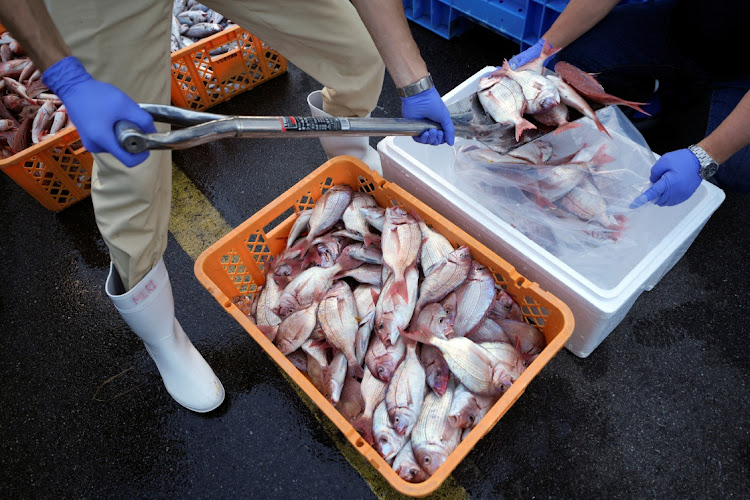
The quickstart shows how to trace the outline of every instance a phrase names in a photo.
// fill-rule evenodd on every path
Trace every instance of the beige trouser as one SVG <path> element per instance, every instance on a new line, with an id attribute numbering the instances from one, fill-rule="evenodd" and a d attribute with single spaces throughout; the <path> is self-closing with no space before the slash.
<path id="1" fill-rule="evenodd" d="M 206 0 L 201 2 L 253 33 L 323 85 L 324 111 L 337 116 L 365 116 L 375 108 L 382 88 L 384 65 L 366 29 L 348 0 L 251 0 Z M 45 0 L 59 30 L 75 55 L 95 78 L 114 84 L 137 102 L 170 104 L 170 41 L 172 0 Z M 109 154 L 96 154 L 92 178 L 92 198 L 98 227 L 109 249 L 112 260 L 127 291 L 136 285 L 158 262 L 166 248 L 171 196 L 171 151 L 152 151 L 145 162 L 133 168 L 127 168 Z M 157 124 L 159 130 L 168 130 L 168 125 Z"/>

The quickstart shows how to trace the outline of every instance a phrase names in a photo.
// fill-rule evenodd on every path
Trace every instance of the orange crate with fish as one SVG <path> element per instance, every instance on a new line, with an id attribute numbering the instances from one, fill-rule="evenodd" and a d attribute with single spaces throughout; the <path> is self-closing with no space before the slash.
<path id="1" fill-rule="evenodd" d="M 46 88 L 39 81 L 39 73 L 29 59 L 18 48 L 14 53 L 11 48 L 5 56 L 6 61 L 1 63 L 4 88 L 0 105 L 0 169 L 15 181 L 49 210 L 58 211 L 90 196 L 93 157 L 82 145 L 75 127 L 66 125 L 67 115 L 54 95 L 45 93 Z M 14 46 L 12 37 L 0 24 L 0 34 L 11 42 L 0 45 L 7 50 Z M 27 106 L 27 101 L 23 96 L 27 94 L 37 99 L 41 106 Z M 34 108 L 36 115 L 29 113 Z"/>
<path id="2" fill-rule="evenodd" d="M 238 26 L 234 26 L 172 53 L 171 58 L 172 81 L 171 86 L 171 100 L 174 105 L 192 110 L 203 110 L 229 99 L 270 79 L 285 73 L 287 68 L 287 61 L 281 54 L 269 47 L 255 36 Z"/>
<path id="3" fill-rule="evenodd" d="M 279 366 L 331 420 L 359 453 L 400 493 L 420 498 L 434 492 L 446 479 L 483 436 L 487 434 L 524 391 L 533 379 L 567 342 L 573 331 L 574 319 L 567 305 L 535 283 L 528 280 L 502 258 L 399 186 L 388 182 L 358 159 L 346 155 L 331 159 L 203 252 L 195 263 L 195 275 L 227 312 L 234 317 Z M 334 404 L 330 393 L 323 394 L 315 384 L 320 379 L 308 368 L 309 375 L 295 366 L 294 356 L 287 356 L 287 339 L 272 341 L 267 323 L 260 326 L 260 301 L 256 301 L 272 283 L 265 284 L 266 276 L 273 272 L 274 283 L 287 263 L 280 256 L 314 240 L 313 221 L 316 217 L 316 202 L 325 208 L 333 193 L 345 192 L 371 199 L 370 208 L 384 212 L 386 228 L 392 213 L 402 213 L 421 221 L 420 230 L 439 233 L 457 254 L 468 249 L 473 260 L 471 270 L 480 269 L 489 276 L 491 293 L 513 298 L 518 307 L 516 323 L 534 328 L 542 337 L 542 345 L 511 384 L 494 394 L 492 405 L 483 409 L 487 412 L 470 431 L 461 430 L 462 440 L 441 459 L 441 465 L 430 468 L 431 475 L 420 482 L 407 482 L 379 452 L 386 454 L 381 439 L 373 447 L 371 438 L 358 432 L 360 419 L 351 417 L 359 411 L 366 412 L 366 402 L 353 412 Z M 331 313 L 335 318 L 345 307 L 326 307 L 323 302 L 342 300 L 337 285 L 332 285 L 317 311 L 319 323 L 329 342 L 335 342 L 326 318 Z M 422 408 L 441 408 L 442 397 L 427 375 L 428 393 Z M 412 429 L 411 440 L 415 443 L 431 427 L 420 418 Z M 352 370 L 340 392 L 341 401 L 345 398 L 346 386 L 362 368 L 361 363 L 358 370 Z M 341 250 L 334 267 L 346 261 L 354 253 Z M 334 365 L 337 357 L 352 359 L 352 353 L 342 348 L 329 364 Z M 300 219 L 311 228 L 307 236 L 300 236 Z M 373 328 L 371 344 L 381 337 L 380 325 Z M 318 247 L 313 257 L 324 260 L 330 257 Z M 413 325 L 409 325 L 408 330 L 399 329 L 405 338 L 412 338 Z M 459 372 L 446 354 L 446 359 L 457 380 Z M 257 304 L 257 323 L 251 319 L 253 301 Z M 391 247 L 384 230 L 381 244 L 384 249 Z M 379 235 L 365 231 L 359 234 L 371 240 Z M 384 250 L 381 262 L 390 262 L 393 257 Z M 450 388 L 444 394 L 453 396 L 454 378 L 450 377 Z M 442 351 L 443 341 L 427 340 Z M 367 363 L 361 388 L 371 371 Z M 413 347 L 410 343 L 405 359 L 413 355 Z M 375 426 L 379 418 L 377 409 L 372 416 Z M 278 314 L 287 302 L 279 300 Z M 422 307 L 424 312 L 437 303 Z M 347 238 L 356 238 L 349 229 Z M 398 295 L 394 284 L 392 298 Z M 400 451 L 408 449 L 402 441 Z M 406 478 L 415 480 L 410 471 Z M 404 288 L 411 294 L 411 284 Z M 393 284 L 399 273 L 394 271 Z M 357 246 L 352 243 L 343 250 Z M 502 301 L 503 308 L 511 304 Z M 386 406 L 384 399 L 378 406 Z"/>

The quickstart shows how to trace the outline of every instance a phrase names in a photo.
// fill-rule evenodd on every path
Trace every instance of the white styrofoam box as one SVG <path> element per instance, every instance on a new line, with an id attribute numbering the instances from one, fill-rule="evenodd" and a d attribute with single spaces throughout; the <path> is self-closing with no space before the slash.
<path id="1" fill-rule="evenodd" d="M 521 274 L 557 296 L 571 308 L 575 319 L 575 330 L 566 348 L 579 357 L 589 356 L 624 318 L 642 292 L 651 290 L 680 259 L 725 197 L 723 190 L 704 180 L 689 200 L 673 207 L 660 207 L 650 204 L 634 211 L 629 225 L 641 240 L 619 251 L 616 244 L 583 259 L 562 260 L 540 246 L 490 211 L 487 207 L 462 190 L 460 184 L 452 173 L 453 150 L 449 145 L 431 146 L 419 144 L 410 137 L 389 136 L 378 143 L 384 177 L 410 192 L 511 263 Z M 449 104 L 474 92 L 478 78 L 494 68 L 488 66 L 442 98 Z M 613 270 L 602 280 L 602 269 Z"/>

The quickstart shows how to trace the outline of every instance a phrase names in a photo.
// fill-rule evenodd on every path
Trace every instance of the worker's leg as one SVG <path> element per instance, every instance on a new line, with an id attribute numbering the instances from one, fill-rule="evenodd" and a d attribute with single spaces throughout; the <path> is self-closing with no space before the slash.
<path id="1" fill-rule="evenodd" d="M 290 0 L 281 4 L 268 0 L 245 1 L 207 0 L 205 4 L 238 24 L 277 50 L 296 66 L 314 78 L 324 86 L 321 92 L 311 94 L 309 101 L 313 115 L 353 116 L 365 117 L 375 108 L 382 88 L 385 67 L 375 45 L 353 6 L 348 0 Z M 341 137 L 321 140 L 328 155 L 353 154 L 362 158 L 374 168 L 379 168 L 378 154 L 369 146 L 367 137 Z"/>
<path id="2" fill-rule="evenodd" d="M 145 162 L 133 168 L 126 167 L 109 154 L 96 154 L 92 177 L 92 200 L 98 227 L 109 249 L 112 260 L 106 291 L 125 320 L 143 341 L 159 369 L 168 391 L 178 402 L 195 411 L 208 411 L 219 405 L 224 397 L 223 388 L 211 369 L 195 349 L 174 317 L 171 287 L 161 258 L 166 246 L 171 197 L 171 153 L 152 151 Z M 170 100 L 170 57 L 169 42 L 172 0 L 132 0 L 128 2 L 92 0 L 47 0 L 48 9 L 72 52 L 95 78 L 114 84 L 136 101 L 168 104 Z M 160 130 L 168 130 L 167 126 L 158 123 Z"/>
<path id="3" fill-rule="evenodd" d="M 722 188 L 743 193 L 750 193 L 750 146 L 745 146 L 722 164 L 715 175 L 715 179 Z M 727 117 L 740 101 L 750 90 L 750 81 L 746 81 L 744 85 L 723 87 L 717 89 L 712 93 L 706 135 L 710 134 Z"/>

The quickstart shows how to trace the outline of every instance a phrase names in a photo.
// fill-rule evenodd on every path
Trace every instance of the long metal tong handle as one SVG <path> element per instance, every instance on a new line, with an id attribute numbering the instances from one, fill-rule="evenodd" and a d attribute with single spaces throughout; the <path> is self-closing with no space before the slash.
<path id="1" fill-rule="evenodd" d="M 159 133 L 145 133 L 133 123 L 125 120 L 116 123 L 115 130 L 119 144 L 130 153 L 139 153 L 147 150 L 168 149 L 183 149 L 225 138 L 272 138 L 317 137 L 333 135 L 370 136 L 382 136 L 391 135 L 414 136 L 430 129 L 440 129 L 439 124 L 426 120 L 415 120 L 399 118 L 355 118 L 321 117 L 265 116 L 252 117 L 248 116 L 228 116 L 188 110 L 171 106 L 151 104 L 140 104 L 141 108 L 150 113 L 154 120 L 187 127 L 182 129 Z"/>

